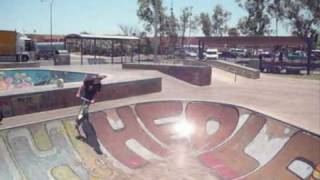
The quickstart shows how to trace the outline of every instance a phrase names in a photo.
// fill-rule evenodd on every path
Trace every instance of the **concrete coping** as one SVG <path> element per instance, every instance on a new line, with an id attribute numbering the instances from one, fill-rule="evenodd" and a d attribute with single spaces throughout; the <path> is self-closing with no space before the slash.
<path id="1" fill-rule="evenodd" d="M 35 61 L 33 62 L 0 62 L 0 69 L 11 68 L 16 68 L 31 67 L 40 67 L 40 62 L 35 62 Z"/>
<path id="2" fill-rule="evenodd" d="M 261 72 L 259 70 L 252 68 L 241 65 L 235 63 L 223 61 L 222 60 L 218 60 L 218 62 L 230 65 L 231 66 L 232 66 L 243 69 L 252 71 L 257 72 Z"/>
<path id="3" fill-rule="evenodd" d="M 71 82 L 69 83 L 65 83 L 63 88 L 58 88 L 56 84 L 52 84 L 40 86 L 35 86 L 23 88 L 12 89 L 8 90 L 0 91 L 0 97 L 12 96 L 16 95 L 25 94 L 36 93 L 52 91 L 64 89 L 72 89 L 78 87 L 83 83 L 81 82 Z"/>
<path id="4" fill-rule="evenodd" d="M 145 63 L 123 63 L 126 64 L 130 64 L 135 65 L 133 64 L 141 65 L 156 66 L 167 66 L 182 67 L 201 67 L 199 68 L 204 67 L 209 67 L 209 66 L 193 65 L 177 64 L 161 63 L 147 63 L 143 62 Z"/>
<path id="5" fill-rule="evenodd" d="M 0 91 L 0 97 L 5 97 L 10 96 L 21 95 L 21 94 L 25 95 L 29 94 L 46 92 L 60 90 L 72 89 L 81 87 L 82 81 L 78 81 L 80 82 L 72 82 L 66 83 L 65 82 L 64 87 L 57 87 L 57 84 L 52 84 L 40 86 L 34 86 L 25 88 L 9 89 L 11 90 Z M 125 83 L 137 80 L 148 80 L 157 79 L 160 77 L 151 77 L 149 78 L 142 78 L 138 79 L 138 78 L 125 81 L 101 81 L 102 85 L 109 85 Z"/>
<path id="6" fill-rule="evenodd" d="M 155 66 L 153 65 L 160 66 L 167 66 L 184 67 L 211 67 L 205 63 L 201 62 L 194 61 L 188 60 L 167 60 L 169 61 L 162 62 L 156 63 L 158 62 L 146 62 L 130 63 L 123 63 L 126 64 L 133 64 L 148 65 Z"/>
<path id="7" fill-rule="evenodd" d="M 52 91 L 61 90 L 72 89 L 80 87 L 82 83 L 82 81 L 78 81 L 76 82 L 70 82 L 64 83 L 64 87 L 57 87 L 57 84 L 50 84 L 38 86 L 31 86 L 29 87 L 12 89 L 0 91 L 0 97 L 13 96 L 15 95 L 26 94 L 38 93 Z M 131 77 L 127 79 L 121 79 L 115 78 L 103 80 L 101 81 L 102 85 L 106 85 L 119 84 L 137 80 L 147 80 L 151 79 L 160 78 L 157 76 L 150 76 L 146 78 L 144 77 Z M 13 70 L 42 70 L 68 72 L 73 73 L 94 74 L 96 74 L 91 71 L 79 70 L 68 71 L 64 70 L 42 68 L 26 67 L 22 67 L 18 68 L 10 68 L 0 69 L 0 71 Z"/>
<path id="8" fill-rule="evenodd" d="M 217 68 L 224 70 L 228 72 L 234 73 L 234 74 L 242 76 L 247 78 L 258 79 L 260 78 L 260 72 L 259 70 L 247 67 L 233 63 L 228 62 L 219 60 L 218 61 L 214 61 L 206 62 L 209 64 Z"/>

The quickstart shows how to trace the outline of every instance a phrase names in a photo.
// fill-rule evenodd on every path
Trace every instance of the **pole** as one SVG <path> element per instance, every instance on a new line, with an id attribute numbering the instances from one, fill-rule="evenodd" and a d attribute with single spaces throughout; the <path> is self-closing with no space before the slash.
<path id="1" fill-rule="evenodd" d="M 140 62 L 141 58 L 140 60 L 141 56 L 140 58 L 141 50 L 141 43 L 139 38 L 138 43 L 138 62 Z"/>
<path id="2" fill-rule="evenodd" d="M 123 53 L 122 55 L 123 51 L 123 42 L 124 41 L 120 40 L 120 52 L 121 60 L 121 64 L 123 64 Z"/>
<path id="3" fill-rule="evenodd" d="M 83 65 L 83 40 L 81 37 L 81 44 L 80 48 L 81 58 L 81 65 Z"/>
<path id="4" fill-rule="evenodd" d="M 94 59 L 96 63 L 96 53 L 97 55 L 96 50 L 96 39 L 94 39 Z"/>
<path id="5" fill-rule="evenodd" d="M 67 50 L 67 38 L 64 38 L 64 50 Z"/>
<path id="6" fill-rule="evenodd" d="M 201 42 L 198 38 L 198 56 L 199 60 L 203 60 L 202 59 L 201 52 L 202 54 L 201 49 Z"/>
<path id="7" fill-rule="evenodd" d="M 276 18 L 276 36 L 278 36 L 278 26 L 279 20 L 280 19 Z"/>
<path id="8" fill-rule="evenodd" d="M 159 2 L 158 0 L 155 0 L 154 9 L 154 18 L 153 16 L 154 20 L 153 24 L 154 26 L 154 37 L 153 42 L 154 44 L 153 43 L 154 57 L 154 62 L 158 62 L 158 49 L 159 45 L 158 34 L 159 16 L 160 7 Z"/>
<path id="9" fill-rule="evenodd" d="M 55 0 L 51 0 L 50 5 L 50 45 L 52 53 L 53 53 L 53 41 L 52 32 L 52 28 L 53 14 L 52 16 L 53 12 L 52 14 L 53 5 L 53 1 Z"/>
<path id="10" fill-rule="evenodd" d="M 112 48 L 111 53 L 112 51 L 111 56 L 111 62 L 113 65 L 114 61 L 114 43 L 112 39 L 111 42 L 111 46 Z"/>
<path id="11" fill-rule="evenodd" d="M 309 35 L 308 36 L 306 41 L 307 43 L 307 75 L 310 75 L 310 73 L 311 67 L 310 69 L 311 63 L 311 59 L 312 43 L 313 43 L 312 40 L 312 34 L 311 34 Z"/>

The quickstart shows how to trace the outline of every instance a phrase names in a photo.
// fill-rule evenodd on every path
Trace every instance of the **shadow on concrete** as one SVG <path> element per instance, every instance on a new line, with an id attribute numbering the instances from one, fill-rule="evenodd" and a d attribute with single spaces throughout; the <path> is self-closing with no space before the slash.
<path id="1" fill-rule="evenodd" d="M 96 153 L 100 155 L 102 154 L 96 133 L 95 129 L 94 128 L 90 122 L 89 120 L 89 116 L 88 115 L 83 117 L 84 118 L 82 123 L 81 127 L 85 135 L 86 136 L 82 138 L 83 142 L 87 143 L 90 146 L 94 149 Z"/>

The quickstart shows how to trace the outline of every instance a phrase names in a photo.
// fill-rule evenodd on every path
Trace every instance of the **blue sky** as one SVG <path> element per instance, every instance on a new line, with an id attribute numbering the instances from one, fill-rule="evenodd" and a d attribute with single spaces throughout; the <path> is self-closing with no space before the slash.
<path id="1" fill-rule="evenodd" d="M 137 0 L 54 0 L 53 11 L 53 34 L 61 34 L 78 33 L 83 31 L 87 31 L 94 34 L 116 34 L 121 32 L 118 27 L 120 24 L 134 26 L 142 29 L 143 22 L 140 22 L 136 15 L 137 5 Z M 50 31 L 50 0 L 0 0 L 0 29 L 11 30 L 16 30 L 21 32 L 30 33 L 34 32 L 48 34 Z M 176 16 L 180 15 L 181 9 L 187 6 L 193 6 L 193 14 L 198 14 L 201 12 L 208 12 L 212 14 L 213 8 L 216 4 L 220 4 L 233 14 L 229 22 L 229 26 L 235 26 L 239 18 L 246 15 L 245 11 L 238 7 L 234 0 L 168 0 L 164 0 L 164 4 L 169 9 L 172 1 L 173 3 Z M 282 27 L 278 35 L 287 35 L 287 32 Z M 201 33 L 196 34 L 201 35 Z"/>

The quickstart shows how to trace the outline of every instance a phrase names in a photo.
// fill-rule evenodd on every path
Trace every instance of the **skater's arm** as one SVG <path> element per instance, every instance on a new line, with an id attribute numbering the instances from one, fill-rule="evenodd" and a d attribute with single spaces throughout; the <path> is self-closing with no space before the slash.
<path id="1" fill-rule="evenodd" d="M 84 85 L 81 85 L 81 86 L 78 90 L 76 94 L 76 97 L 80 97 L 80 94 L 84 87 Z"/>

